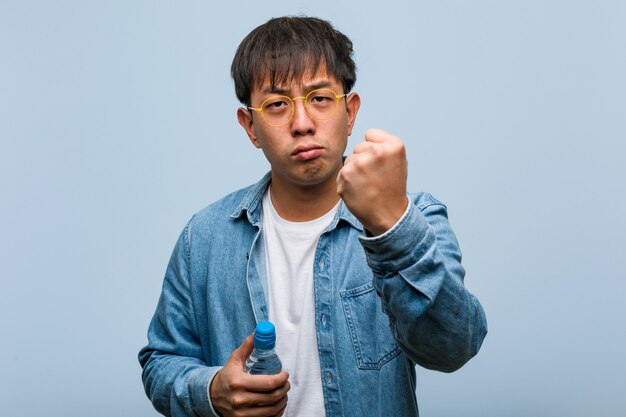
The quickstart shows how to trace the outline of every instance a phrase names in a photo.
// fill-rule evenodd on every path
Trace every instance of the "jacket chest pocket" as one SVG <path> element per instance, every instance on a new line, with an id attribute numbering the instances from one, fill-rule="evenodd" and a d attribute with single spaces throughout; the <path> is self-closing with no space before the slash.
<path id="1" fill-rule="evenodd" d="M 396 343 L 391 331 L 387 315 L 383 313 L 381 301 L 374 288 L 372 283 L 340 292 L 342 304 L 355 354 L 358 368 L 363 369 L 378 370 L 389 361 L 399 355 L 400 350 Z"/>

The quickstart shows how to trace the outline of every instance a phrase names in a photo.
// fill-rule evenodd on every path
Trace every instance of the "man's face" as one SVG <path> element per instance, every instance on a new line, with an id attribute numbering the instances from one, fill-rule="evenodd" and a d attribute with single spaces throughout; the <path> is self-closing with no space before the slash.
<path id="1" fill-rule="evenodd" d="M 340 98 L 334 118 L 327 120 L 320 120 L 312 117 L 305 109 L 304 100 L 294 100 L 295 107 L 292 119 L 284 126 L 274 127 L 267 124 L 260 113 L 240 108 L 238 112 L 239 123 L 244 127 L 252 143 L 263 151 L 271 166 L 273 186 L 286 185 L 290 186 L 313 187 L 334 182 L 342 164 L 342 157 L 347 145 L 347 138 L 351 133 L 360 103 L 360 97 L 355 92 L 346 98 Z M 292 97 L 303 97 L 315 89 L 327 88 L 338 94 L 343 94 L 343 88 L 334 76 L 328 76 L 323 68 L 313 76 L 307 76 L 289 85 L 280 85 L 272 89 L 268 81 L 253 90 L 251 96 L 252 107 L 259 107 L 267 98 L 277 95 Z"/>

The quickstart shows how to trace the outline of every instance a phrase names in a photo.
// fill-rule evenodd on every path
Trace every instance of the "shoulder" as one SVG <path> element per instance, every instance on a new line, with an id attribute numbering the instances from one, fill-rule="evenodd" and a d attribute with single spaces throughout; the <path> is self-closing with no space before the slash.
<path id="1" fill-rule="evenodd" d="M 241 210 L 245 200 L 255 186 L 251 184 L 250 186 L 237 190 L 229 194 L 210 204 L 193 215 L 192 222 L 196 224 L 221 219 L 227 219 L 236 216 Z"/>
<path id="2" fill-rule="evenodd" d="M 187 233 L 194 234 L 224 228 L 231 224 L 235 223 L 240 216 L 245 208 L 246 201 L 257 185 L 251 185 L 237 190 L 208 205 L 193 215 L 186 227 Z"/>

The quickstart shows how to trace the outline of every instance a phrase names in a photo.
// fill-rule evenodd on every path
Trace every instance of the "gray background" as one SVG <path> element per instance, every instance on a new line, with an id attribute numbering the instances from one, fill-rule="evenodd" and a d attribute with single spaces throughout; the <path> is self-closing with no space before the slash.
<path id="1" fill-rule="evenodd" d="M 0 377 L 0 402 L 3 416 L 156 416 L 142 389 L 136 353 L 146 342 L 145 333 L 160 291 L 163 273 L 177 235 L 192 214 L 226 193 L 255 181 L 269 168 L 261 153 L 253 148 L 235 119 L 236 101 L 228 70 L 235 48 L 246 33 L 272 16 L 304 13 L 327 18 L 354 40 L 362 106 L 350 147 L 359 142 L 368 127 L 383 128 L 405 139 L 410 165 L 410 190 L 427 190 L 445 202 L 465 256 L 467 287 L 479 297 L 487 312 L 490 332 L 479 355 L 460 371 L 449 375 L 418 369 L 418 400 L 424 417 L 451 416 L 623 416 L 626 363 L 624 240 L 626 233 L 625 159 L 626 119 L 626 3 L 619 1 L 386 1 L 376 5 L 359 1 L 172 2 L 154 1 L 0 1 Z"/>

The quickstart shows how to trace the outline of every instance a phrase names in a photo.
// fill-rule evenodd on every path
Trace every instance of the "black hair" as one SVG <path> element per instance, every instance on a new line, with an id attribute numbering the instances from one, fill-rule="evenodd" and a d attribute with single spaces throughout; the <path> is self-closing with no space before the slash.
<path id="1" fill-rule="evenodd" d="M 356 66 L 353 59 L 353 48 L 351 40 L 334 28 L 330 22 L 314 17 L 303 17 L 286 16 L 271 19 L 248 34 L 240 44 L 235 54 L 231 67 L 231 74 L 233 78 L 237 97 L 241 103 L 249 106 L 251 93 L 254 88 L 259 86 L 268 79 L 272 87 L 291 82 L 305 75 L 314 75 L 324 64 L 328 74 L 333 76 L 342 84 L 345 94 L 350 92 L 356 81 Z"/>

